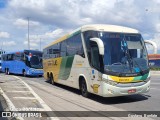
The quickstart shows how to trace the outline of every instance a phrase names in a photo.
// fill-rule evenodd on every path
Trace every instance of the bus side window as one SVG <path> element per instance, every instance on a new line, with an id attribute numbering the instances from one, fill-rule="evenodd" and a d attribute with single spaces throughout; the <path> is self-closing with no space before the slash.
<path id="1" fill-rule="evenodd" d="M 60 43 L 60 53 L 62 57 L 65 57 L 67 53 L 66 54 L 67 50 L 67 46 L 66 41 L 64 41 Z"/>
<path id="2" fill-rule="evenodd" d="M 8 62 L 9 60 L 13 60 L 13 54 L 8 54 L 7 57 Z"/>
<path id="3" fill-rule="evenodd" d="M 84 57 L 84 52 L 81 38 L 81 34 L 76 34 L 78 35 L 75 35 L 70 38 L 66 40 L 67 44 L 66 46 L 67 48 L 66 47 L 67 51 L 67 55 L 71 56 L 74 55 L 79 55 L 83 57 Z"/>
<path id="4" fill-rule="evenodd" d="M 24 61 L 25 61 L 25 54 L 23 52 L 21 55 L 21 60 Z"/>
<path id="5" fill-rule="evenodd" d="M 25 64 L 30 67 L 30 63 L 27 56 L 25 56 Z"/>
<path id="6" fill-rule="evenodd" d="M 98 70 L 100 70 L 100 63 L 99 50 L 97 45 L 93 45 L 93 47 L 91 44 L 91 50 L 90 54 L 91 60 L 91 65 Z M 95 42 L 90 42 L 93 43 Z"/>
<path id="7" fill-rule="evenodd" d="M 85 58 L 84 51 L 82 43 L 81 34 L 78 34 L 76 38 L 76 41 L 77 45 L 76 43 L 77 49 L 77 53 L 75 53 Z"/>

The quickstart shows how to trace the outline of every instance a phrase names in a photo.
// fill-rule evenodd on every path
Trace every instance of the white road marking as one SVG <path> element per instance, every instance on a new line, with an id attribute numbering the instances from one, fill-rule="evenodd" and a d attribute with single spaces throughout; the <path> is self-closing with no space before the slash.
<path id="1" fill-rule="evenodd" d="M 37 99 L 34 97 L 12 97 L 15 99 Z"/>
<path id="2" fill-rule="evenodd" d="M 19 89 L 24 88 L 28 88 L 26 87 L 15 87 L 7 86 L 3 86 L 6 87 L 10 87 L 16 89 L 18 89 L 21 88 Z"/>
<path id="3" fill-rule="evenodd" d="M 8 108 L 9 112 L 11 108 L 15 110 L 15 106 L 14 105 L 11 101 L 3 91 L 0 87 L 0 92 L 6 101 L 6 102 L 8 106 Z M 25 120 L 21 117 L 15 117 L 20 120 Z M 6 109 L 6 111 L 7 111 L 7 110 Z"/>
<path id="4" fill-rule="evenodd" d="M 44 109 L 44 111 L 52 111 L 52 110 L 40 97 L 35 93 L 31 87 L 20 78 L 16 76 L 13 76 L 16 78 L 22 81 L 27 88 L 29 89 L 36 99 L 37 99 Z M 49 117 L 53 120 L 59 120 L 59 118 L 57 117 Z M 56 116 L 55 114 L 54 116 Z"/>
<path id="5" fill-rule="evenodd" d="M 17 93 L 17 92 L 22 93 L 27 93 L 31 91 L 4 91 L 6 92 Z"/>

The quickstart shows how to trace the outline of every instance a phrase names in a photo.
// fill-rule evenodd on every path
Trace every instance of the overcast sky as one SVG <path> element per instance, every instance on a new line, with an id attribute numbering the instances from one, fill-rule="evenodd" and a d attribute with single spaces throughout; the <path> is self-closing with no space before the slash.
<path id="1" fill-rule="evenodd" d="M 88 24 L 112 24 L 125 26 L 130 27 L 137 29 L 141 32 L 144 39 L 147 40 L 151 40 L 155 41 L 158 45 L 159 50 L 160 52 L 160 0 L 0 0 L 0 47 L 8 51 L 27 49 L 27 45 L 28 23 L 27 18 L 29 18 L 30 24 L 30 33 L 31 49 L 40 49 L 40 40 L 41 42 L 42 48 L 57 38 L 83 25 Z M 151 47 L 148 48 L 152 49 Z"/>

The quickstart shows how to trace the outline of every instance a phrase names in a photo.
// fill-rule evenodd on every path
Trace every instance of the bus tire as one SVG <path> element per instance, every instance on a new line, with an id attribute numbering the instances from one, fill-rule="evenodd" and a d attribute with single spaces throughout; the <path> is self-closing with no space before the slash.
<path id="1" fill-rule="evenodd" d="M 7 75 L 10 75 L 9 69 L 7 69 Z"/>
<path id="2" fill-rule="evenodd" d="M 7 68 L 5 68 L 5 73 L 7 76 Z"/>
<path id="3" fill-rule="evenodd" d="M 24 69 L 22 73 L 25 78 L 26 76 L 26 71 Z"/>
<path id="4" fill-rule="evenodd" d="M 86 83 L 84 78 L 83 78 L 80 83 L 80 87 L 81 93 L 83 97 L 89 97 L 89 92 L 88 92 Z"/>
<path id="5" fill-rule="evenodd" d="M 50 77 L 50 81 L 53 86 L 55 84 L 53 74 L 51 74 Z"/>

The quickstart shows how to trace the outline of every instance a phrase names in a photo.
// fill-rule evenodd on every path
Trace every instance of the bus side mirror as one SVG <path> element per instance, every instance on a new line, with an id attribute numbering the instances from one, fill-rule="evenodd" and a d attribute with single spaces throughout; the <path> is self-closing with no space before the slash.
<path id="1" fill-rule="evenodd" d="M 104 46 L 103 41 L 99 38 L 90 38 L 90 41 L 96 42 L 98 46 L 99 52 L 100 55 L 104 55 Z"/>

